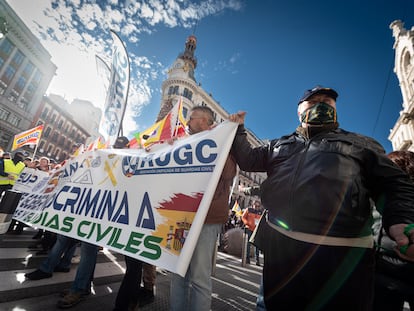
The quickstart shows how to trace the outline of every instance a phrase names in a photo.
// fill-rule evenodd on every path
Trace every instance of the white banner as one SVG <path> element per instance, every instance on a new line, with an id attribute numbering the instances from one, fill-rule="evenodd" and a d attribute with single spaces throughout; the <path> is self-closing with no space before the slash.
<path id="1" fill-rule="evenodd" d="M 141 149 L 106 149 L 87 152 L 68 162 L 62 169 L 51 176 L 41 171 L 25 169 L 14 186 L 14 190 L 24 192 L 13 218 L 30 225 L 92 243 L 141 260 L 184 276 L 227 157 L 238 125 L 227 121 L 210 130 L 202 132 L 177 141 L 172 145 L 164 144 L 156 146 L 157 150 L 145 151 Z"/>
<path id="2" fill-rule="evenodd" d="M 113 40 L 113 52 L 109 85 L 104 110 L 99 129 L 100 134 L 102 134 L 106 141 L 109 141 L 109 145 L 113 145 L 113 144 L 118 136 L 121 126 L 124 113 L 126 107 L 129 87 L 130 75 L 130 66 L 126 48 L 121 40 L 115 32 L 111 31 L 111 33 Z"/>

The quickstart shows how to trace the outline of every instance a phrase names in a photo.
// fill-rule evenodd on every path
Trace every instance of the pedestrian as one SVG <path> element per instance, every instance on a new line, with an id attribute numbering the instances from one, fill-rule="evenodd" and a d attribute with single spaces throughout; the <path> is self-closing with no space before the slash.
<path id="1" fill-rule="evenodd" d="M 38 280 L 52 277 L 53 272 L 70 272 L 71 262 L 72 258 L 76 250 L 77 245 L 79 241 L 75 239 L 65 236 L 57 234 L 57 238 L 55 243 L 49 253 L 47 258 L 42 262 L 39 268 L 32 272 L 24 274 L 28 280 Z"/>
<path id="2" fill-rule="evenodd" d="M 69 290 L 64 291 L 62 298 L 58 300 L 57 305 L 58 308 L 63 309 L 71 308 L 79 303 L 90 294 L 95 270 L 97 257 L 99 249 L 99 246 L 82 241 L 80 243 L 80 258 L 75 278 Z M 75 238 L 59 235 L 58 236 L 64 243 L 61 244 L 60 253 L 63 247 L 64 257 L 73 259 L 74 251 L 73 247 L 75 247 L 78 242 Z M 64 164 L 68 159 L 72 159 L 76 156 L 74 155 L 80 147 L 80 144 L 74 144 L 72 147 L 72 153 L 67 159 L 62 162 Z M 57 265 L 65 269 L 64 267 L 69 267 L 68 261 L 63 258 Z M 72 259 L 70 263 L 74 263 Z"/>
<path id="3" fill-rule="evenodd" d="M 172 274 L 171 278 L 170 295 L 170 310 L 174 311 L 193 310 L 210 310 L 211 306 L 212 283 L 211 279 L 213 255 L 215 250 L 217 239 L 223 224 L 227 221 L 229 208 L 228 203 L 233 180 L 236 174 L 236 165 L 230 154 L 227 159 L 219 181 L 197 243 L 195 248 L 187 271 L 184 278 L 177 274 Z M 209 107 L 203 106 L 196 106 L 191 109 L 189 120 L 187 124 L 191 135 L 199 132 L 211 129 L 214 122 L 214 116 L 213 112 Z"/>
<path id="4" fill-rule="evenodd" d="M 93 279 L 99 247 L 95 245 L 82 241 L 81 244 L 81 256 L 74 281 L 73 281 L 70 289 L 66 291 L 64 297 L 57 302 L 57 307 L 61 309 L 71 308 L 81 302 L 85 297 L 91 293 L 91 287 Z"/>
<path id="5" fill-rule="evenodd" d="M 411 310 L 414 310 L 414 287 L 412 283 L 412 276 L 414 272 L 414 263 L 401 258 L 395 250 L 396 244 L 388 235 L 383 228 L 381 218 L 377 211 L 374 226 L 373 226 L 377 252 L 376 255 L 375 280 L 375 286 L 374 305 L 373 310 L 380 311 L 386 311 L 391 310 L 395 311 L 404 310 L 404 302 L 408 302 Z M 414 152 L 408 151 L 394 151 L 388 154 L 388 157 L 406 173 L 413 182 L 414 180 Z"/>
<path id="6" fill-rule="evenodd" d="M 239 123 L 231 152 L 242 170 L 267 172 L 267 178 L 261 185 L 261 204 L 268 210 L 267 229 L 260 231 L 265 235 L 262 239 L 264 253 L 263 284 L 266 310 L 371 310 L 373 298 L 374 278 L 374 249 L 371 229 L 372 219 L 371 198 L 383 216 L 384 228 L 399 245 L 407 245 L 414 236 L 408 238 L 404 233 L 404 228 L 414 221 L 414 187 L 409 178 L 386 157 L 383 147 L 372 138 L 340 129 L 337 119 L 336 102 L 338 94 L 334 89 L 318 86 L 305 92 L 298 104 L 297 111 L 300 123 L 295 132 L 273 140 L 265 145 L 253 148 L 247 140 L 244 124 L 245 111 L 230 115 L 229 120 Z"/>
<path id="7" fill-rule="evenodd" d="M 25 167 L 24 160 L 24 154 L 18 150 L 14 155 L 12 159 L 7 157 L 7 152 L 2 153 L 2 160 L 0 163 L 0 189 L 1 193 L 0 194 L 7 190 L 11 189 L 15 183 L 18 177 Z"/>
<path id="8" fill-rule="evenodd" d="M 138 259 L 125 255 L 126 270 L 116 297 L 114 311 L 124 311 L 133 310 L 137 304 L 140 308 L 154 301 L 154 291 L 156 276 L 156 266 L 146 263 L 145 263 Z M 129 148 L 129 139 L 124 136 L 119 136 L 115 141 L 113 148 L 118 149 Z M 145 287 L 141 287 L 141 281 L 142 279 Z"/>
<path id="9" fill-rule="evenodd" d="M 40 241 L 33 244 L 28 248 L 35 249 L 40 246 L 42 248 L 36 252 L 36 255 L 46 255 L 51 250 L 55 243 L 57 238 L 57 234 L 53 232 L 47 230 L 39 229 L 37 233 L 32 238 L 36 240 L 39 239 Z M 45 172 L 50 173 L 50 166 L 49 168 L 50 160 L 48 157 L 43 156 L 39 159 L 39 163 L 36 167 L 37 170 Z"/>
<path id="10" fill-rule="evenodd" d="M 245 226 L 245 230 L 247 235 L 247 241 L 249 241 L 256 226 L 260 219 L 262 213 L 260 201 L 254 199 L 252 206 L 247 208 L 244 210 L 241 218 Z M 250 265 L 250 255 L 251 243 L 247 242 L 246 253 L 246 263 Z M 260 262 L 259 255 L 260 251 L 258 247 L 255 247 L 255 251 L 256 265 L 260 267 Z"/>
<path id="11" fill-rule="evenodd" d="M 19 151 L 14 153 L 13 158 L 8 158 L 3 156 L 3 168 L 0 163 L 0 189 L 1 193 L 8 190 L 12 189 L 18 177 L 25 167 L 24 160 L 25 156 L 23 152 Z M 24 225 L 16 220 L 12 219 L 12 220 L 8 229 L 8 233 L 18 234 L 22 233 Z"/>

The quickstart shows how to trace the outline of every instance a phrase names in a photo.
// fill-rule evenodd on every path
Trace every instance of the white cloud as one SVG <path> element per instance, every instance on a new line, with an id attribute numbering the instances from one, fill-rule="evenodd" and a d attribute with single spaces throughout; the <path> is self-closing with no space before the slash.
<path id="1" fill-rule="evenodd" d="M 42 45 L 48 50 L 52 57 L 52 62 L 57 65 L 56 75 L 52 80 L 47 92 L 62 95 L 70 102 L 76 98 L 91 101 L 96 107 L 102 107 L 105 100 L 105 91 L 96 70 L 95 55 L 99 55 L 104 59 L 111 59 L 111 46 L 112 42 L 109 29 L 113 29 L 121 35 L 126 44 L 131 62 L 131 82 L 129 90 L 129 98 L 124 121 L 124 130 L 133 131 L 137 128 L 134 119 L 141 114 L 142 107 L 150 103 L 154 90 L 159 89 L 160 85 L 153 86 L 152 82 L 160 76 L 167 65 L 151 62 L 146 56 L 140 55 L 134 50 L 128 50 L 128 46 L 133 49 L 143 34 L 147 35 L 157 30 L 154 26 L 179 27 L 192 27 L 196 21 L 209 15 L 218 14 L 224 10 L 240 10 L 242 6 L 240 0 L 205 0 L 198 3 L 176 0 L 126 1 L 123 5 L 114 0 L 96 2 L 92 1 L 38 0 L 34 1 L 6 0 L 32 31 L 36 35 L 40 38 Z"/>

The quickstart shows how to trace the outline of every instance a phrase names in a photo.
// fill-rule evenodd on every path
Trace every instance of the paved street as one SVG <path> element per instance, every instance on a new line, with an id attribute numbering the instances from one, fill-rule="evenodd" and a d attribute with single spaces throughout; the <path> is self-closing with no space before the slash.
<path id="1" fill-rule="evenodd" d="M 46 255 L 36 255 L 36 251 L 29 250 L 28 246 L 33 243 L 32 237 L 36 232 L 27 227 L 23 234 L 17 235 L 5 234 L 0 236 L 0 311 L 40 311 L 57 310 L 56 303 L 60 297 L 60 292 L 69 287 L 75 275 L 77 265 L 75 263 L 69 273 L 54 273 L 53 277 L 37 281 L 30 281 L 24 280 L 24 273 L 32 271 L 37 268 Z M 212 310 L 224 310 L 228 311 L 237 310 L 247 311 L 255 309 L 255 302 L 261 276 L 261 267 L 253 265 L 242 267 L 240 258 L 218 252 L 215 274 L 213 278 L 213 291 Z M 69 310 L 108 311 L 113 310 L 113 304 L 123 275 L 124 263 L 122 255 L 104 250 L 99 252 L 95 273 L 93 293 L 79 304 Z M 157 270 L 156 297 L 153 303 L 138 310 L 169 310 L 169 272 Z"/>

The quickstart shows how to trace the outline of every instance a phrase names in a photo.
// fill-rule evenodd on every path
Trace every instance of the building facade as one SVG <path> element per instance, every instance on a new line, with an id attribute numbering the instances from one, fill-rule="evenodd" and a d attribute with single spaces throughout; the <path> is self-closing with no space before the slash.
<path id="1" fill-rule="evenodd" d="M 162 90 L 161 105 L 157 120 L 161 120 L 172 108 L 177 101 L 182 100 L 184 117 L 187 117 L 188 111 L 195 106 L 207 106 L 213 110 L 216 124 L 228 119 L 229 113 L 214 99 L 212 95 L 205 92 L 201 86 L 201 83 L 197 83 L 195 76 L 195 70 L 197 66 L 197 60 L 195 56 L 195 52 L 197 44 L 197 40 L 194 35 L 190 35 L 186 40 L 184 52 L 180 53 L 168 71 L 167 78 L 162 85 Z M 233 190 L 233 199 L 237 199 L 240 206 L 243 208 L 248 206 L 253 198 L 248 197 L 239 189 L 246 187 L 259 186 L 266 177 L 264 173 L 253 173 L 240 171 L 238 181 Z M 261 145 L 262 141 L 255 136 L 252 131 L 248 131 L 248 139 L 252 145 L 257 146 Z"/>
<path id="2" fill-rule="evenodd" d="M 14 135 L 30 128 L 34 121 L 33 117 L 39 109 L 44 94 L 57 69 L 51 60 L 51 56 L 29 29 L 4 0 L 0 0 L 0 17 L 2 24 L 7 26 L 2 28 L 4 33 L 0 40 L 0 147 L 6 150 L 10 150 Z"/>
<path id="3" fill-rule="evenodd" d="M 390 29 L 392 29 L 395 42 L 393 47 L 395 51 L 395 60 L 394 71 L 398 78 L 401 90 L 403 101 L 399 117 L 390 133 L 388 138 L 392 144 L 393 150 L 407 150 L 414 151 L 414 66 L 414 27 L 409 30 L 405 29 L 402 21 L 397 20 L 390 24 Z"/>
<path id="4" fill-rule="evenodd" d="M 41 101 L 41 104 L 38 110 L 34 116 L 34 122 L 30 127 L 34 127 L 41 124 L 44 124 L 43 132 L 39 143 L 36 150 L 34 145 L 23 147 L 33 155 L 35 153 L 36 157 L 40 157 L 44 156 L 54 160 L 58 163 L 68 158 L 72 153 L 72 146 L 79 144 L 84 144 L 90 135 L 74 118 L 74 117 L 66 108 L 70 105 L 64 100 L 59 100 L 59 96 L 48 97 L 44 96 Z"/>

